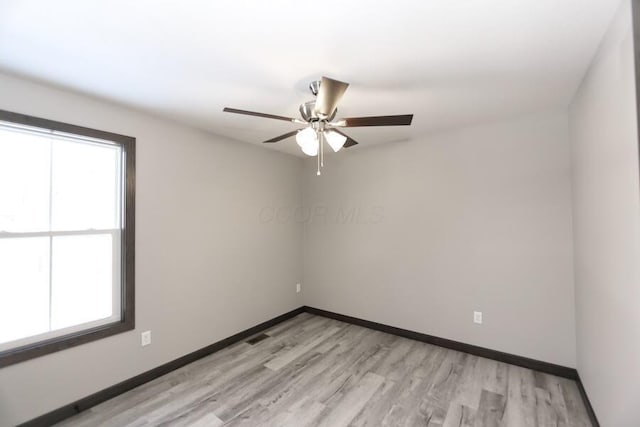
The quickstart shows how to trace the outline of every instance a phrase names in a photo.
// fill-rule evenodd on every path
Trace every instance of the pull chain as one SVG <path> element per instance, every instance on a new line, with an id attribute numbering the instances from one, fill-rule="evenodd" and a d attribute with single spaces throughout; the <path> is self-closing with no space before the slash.
<path id="1" fill-rule="evenodd" d="M 320 153 L 318 153 L 317 158 L 317 176 L 320 176 L 321 174 L 320 167 L 321 169 L 321 161 L 320 157 L 321 157 Z M 319 143 L 321 142 L 319 141 L 318 141 Z"/>
<path id="2" fill-rule="evenodd" d="M 320 132 L 320 147 L 321 163 L 321 167 L 324 167 L 324 132 Z"/>

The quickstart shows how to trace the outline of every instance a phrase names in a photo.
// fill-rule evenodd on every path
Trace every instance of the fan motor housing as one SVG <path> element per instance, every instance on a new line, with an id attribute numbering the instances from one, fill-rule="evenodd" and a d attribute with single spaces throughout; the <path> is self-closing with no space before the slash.
<path id="1" fill-rule="evenodd" d="M 323 120 L 328 122 L 332 120 L 336 116 L 337 110 L 336 108 L 331 116 L 324 119 L 320 118 L 315 111 L 315 107 L 316 101 L 312 100 L 304 103 L 300 105 L 299 109 L 301 116 L 305 121 L 310 122 L 318 121 Z"/>

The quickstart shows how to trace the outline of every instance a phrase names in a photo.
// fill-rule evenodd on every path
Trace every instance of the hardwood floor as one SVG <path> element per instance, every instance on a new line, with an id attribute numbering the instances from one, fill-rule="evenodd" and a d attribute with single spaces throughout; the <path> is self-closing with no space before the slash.
<path id="1" fill-rule="evenodd" d="M 440 427 L 519 426 L 591 426 L 575 381 L 407 339 L 326 318 L 303 313 L 266 331 L 266 338 L 236 344 L 110 400 L 63 422 L 61 426 L 280 426 L 436 426 Z"/>

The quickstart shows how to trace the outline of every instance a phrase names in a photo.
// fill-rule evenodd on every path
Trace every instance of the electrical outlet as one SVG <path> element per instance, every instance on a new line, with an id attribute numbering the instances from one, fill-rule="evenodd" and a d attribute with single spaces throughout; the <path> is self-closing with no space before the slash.
<path id="1" fill-rule="evenodd" d="M 296 293 L 300 293 L 301 291 L 301 285 L 302 284 L 298 283 L 296 285 Z"/>
<path id="2" fill-rule="evenodd" d="M 474 311 L 473 314 L 473 319 L 474 323 L 478 324 L 482 324 L 483 320 L 483 316 L 482 312 L 478 311 Z"/>
<path id="3" fill-rule="evenodd" d="M 151 331 L 145 331 L 141 333 L 141 344 L 142 346 L 146 346 L 151 344 Z"/>

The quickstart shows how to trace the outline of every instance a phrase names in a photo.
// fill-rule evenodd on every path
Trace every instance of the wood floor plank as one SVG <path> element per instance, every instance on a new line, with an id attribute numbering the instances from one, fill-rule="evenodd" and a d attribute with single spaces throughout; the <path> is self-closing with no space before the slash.
<path id="1" fill-rule="evenodd" d="M 589 418 L 574 381 L 391 335 L 307 313 L 303 313 L 265 331 L 267 338 L 254 343 L 238 343 L 170 373 L 69 419 L 59 425 L 70 427 L 196 426 L 229 427 L 278 426 L 346 426 L 509 427 L 590 427 Z"/>
<path id="2" fill-rule="evenodd" d="M 536 372 L 534 376 L 537 386 L 545 390 L 549 393 L 549 400 L 553 417 L 557 426 L 565 427 L 569 425 L 567 409 L 564 399 L 564 397 L 560 379 L 551 375 Z"/>
<path id="3" fill-rule="evenodd" d="M 301 427 L 316 425 L 316 420 L 322 413 L 325 409 L 325 405 L 319 403 L 310 399 L 302 399 L 285 411 L 276 413 L 274 417 L 267 417 L 260 420 L 264 425 L 268 425 L 284 427 Z"/>
<path id="4" fill-rule="evenodd" d="M 436 347 L 423 343 L 415 342 L 407 358 L 403 359 L 405 363 L 396 363 L 394 367 L 387 370 L 389 374 L 383 386 L 379 388 L 367 405 L 353 421 L 351 426 L 379 426 L 382 419 L 382 425 L 396 425 L 401 422 L 402 418 L 407 416 L 409 411 L 407 409 L 417 406 L 420 395 L 427 389 L 422 377 L 415 376 L 416 368 L 422 365 L 430 366 L 426 360 L 432 355 Z M 394 406 L 402 402 L 402 407 Z M 381 374 L 381 369 L 375 372 Z M 398 377 L 404 375 L 398 379 L 389 379 Z"/>
<path id="5" fill-rule="evenodd" d="M 380 425 L 380 422 L 391 409 L 397 395 L 398 388 L 405 384 L 387 379 L 386 378 L 383 383 L 369 400 L 363 409 L 354 418 L 350 424 L 351 427 L 375 426 Z"/>
<path id="6" fill-rule="evenodd" d="M 459 380 L 451 397 L 451 404 L 459 404 L 454 406 L 464 406 L 469 408 L 478 409 L 480 401 L 481 393 L 485 385 L 489 382 L 487 378 L 482 378 L 482 372 L 478 367 L 481 358 L 474 356 L 470 356 L 465 359 L 462 372 Z"/>
<path id="7" fill-rule="evenodd" d="M 452 351 L 447 351 L 447 357 L 436 371 L 433 384 L 426 396 L 419 405 L 418 417 L 422 417 L 422 422 L 426 425 L 432 424 L 437 425 L 441 425 L 444 421 L 461 376 L 464 371 L 464 366 L 467 360 L 473 356 L 458 352 Z"/>
<path id="8" fill-rule="evenodd" d="M 257 403 L 266 412 L 271 412 L 286 402 L 283 398 L 284 394 L 280 394 L 276 391 L 281 387 L 290 388 L 302 376 L 309 376 L 309 371 L 307 367 L 313 365 L 319 358 L 319 353 L 310 353 L 304 355 L 296 364 L 292 364 L 283 368 L 280 375 L 276 376 L 267 367 L 262 367 L 261 375 L 252 380 L 251 387 L 246 387 L 246 383 L 241 382 L 221 394 L 215 407 L 215 411 L 221 419 L 226 420 L 232 419 L 236 414 L 244 411 Z"/>
<path id="9" fill-rule="evenodd" d="M 210 412 L 204 413 L 195 413 L 191 412 L 185 414 L 181 417 L 170 420 L 159 424 L 155 424 L 154 427 L 219 427 L 224 425 L 224 422 L 218 418 L 215 414 Z"/>
<path id="10" fill-rule="evenodd" d="M 284 417 L 281 416 L 274 419 L 272 425 L 286 427 L 302 427 L 316 424 L 316 421 L 325 409 L 326 406 L 312 400 L 305 400 L 304 404 L 290 408 L 287 412 L 283 413 Z"/>
<path id="11" fill-rule="evenodd" d="M 342 396 L 358 383 L 358 382 L 389 350 L 389 343 L 393 341 L 394 337 L 385 337 L 386 334 L 376 331 L 367 331 L 360 341 L 352 343 L 352 346 L 344 346 L 342 356 L 336 360 L 336 363 L 318 380 L 321 381 L 322 387 L 316 390 L 318 401 L 330 407 L 340 400 Z"/>
<path id="12" fill-rule="evenodd" d="M 329 337 L 337 332 L 341 328 L 333 327 L 322 332 L 312 340 L 307 342 L 302 343 L 290 349 L 284 350 L 272 360 L 264 364 L 264 366 L 274 371 L 277 371 L 297 358 L 306 353 L 323 342 Z"/>
<path id="13" fill-rule="evenodd" d="M 460 404 L 452 404 L 450 406 L 445 419 L 443 423 L 443 427 L 474 427 L 475 413 L 476 415 L 477 410 Z"/>
<path id="14" fill-rule="evenodd" d="M 587 427 L 591 426 L 588 416 L 587 411 L 577 386 L 576 382 L 566 379 L 562 379 L 561 385 L 564 399 L 567 410 L 567 414 L 570 427 Z"/>
<path id="15" fill-rule="evenodd" d="M 325 353 L 312 353 L 306 358 L 297 360 L 294 366 L 285 367 L 280 373 L 276 382 L 268 386 L 272 387 L 262 396 L 257 397 L 258 401 L 265 410 L 265 419 L 269 419 L 269 415 L 298 401 L 303 396 L 313 396 L 317 400 L 323 390 L 327 390 L 327 385 L 335 376 L 336 370 L 344 366 L 344 361 L 348 359 L 347 355 L 352 353 L 353 346 L 341 346 L 336 343 L 344 340 L 343 332 L 339 332 L 331 337 L 331 341 L 338 341 L 324 349 L 322 345 L 313 351 L 325 351 Z M 344 328 L 349 330 L 349 334 L 355 342 L 359 342 L 364 333 L 371 332 L 366 330 Z"/>
<path id="16" fill-rule="evenodd" d="M 507 381 L 507 400 L 503 417 L 502 427 L 508 427 L 512 425 L 526 427 L 537 427 L 535 408 L 536 402 L 533 372 L 527 369 L 514 366 L 508 366 Z"/>
<path id="17" fill-rule="evenodd" d="M 331 410 L 325 409 L 324 416 L 320 418 L 318 426 L 325 427 L 336 427 L 347 426 L 353 419 L 364 407 L 377 390 L 384 382 L 384 377 L 371 372 L 363 376 L 356 386 L 349 390 Z"/>
<path id="18" fill-rule="evenodd" d="M 499 427 L 502 423 L 506 402 L 505 396 L 492 392 L 486 390 L 482 390 L 478 409 L 475 416 L 475 427 Z"/>
<path id="19" fill-rule="evenodd" d="M 232 418 L 235 413 L 242 412 L 250 402 L 258 402 L 261 410 L 266 416 L 286 404 L 290 403 L 292 395 L 290 392 L 303 387 L 307 391 L 316 374 L 323 372 L 328 368 L 327 363 L 331 363 L 331 355 L 321 354 L 315 345 L 318 340 L 309 337 L 299 343 L 300 346 L 305 346 L 314 351 L 307 351 L 300 356 L 283 366 L 279 370 L 279 375 L 271 375 L 269 369 L 265 367 L 265 371 L 259 379 L 253 381 L 251 388 L 241 387 L 225 392 L 223 404 L 215 409 L 220 418 L 224 420 Z M 327 334 L 328 339 L 335 339 L 335 335 L 328 329 Z M 347 327 L 342 323 L 336 328 L 341 329 Z"/>

